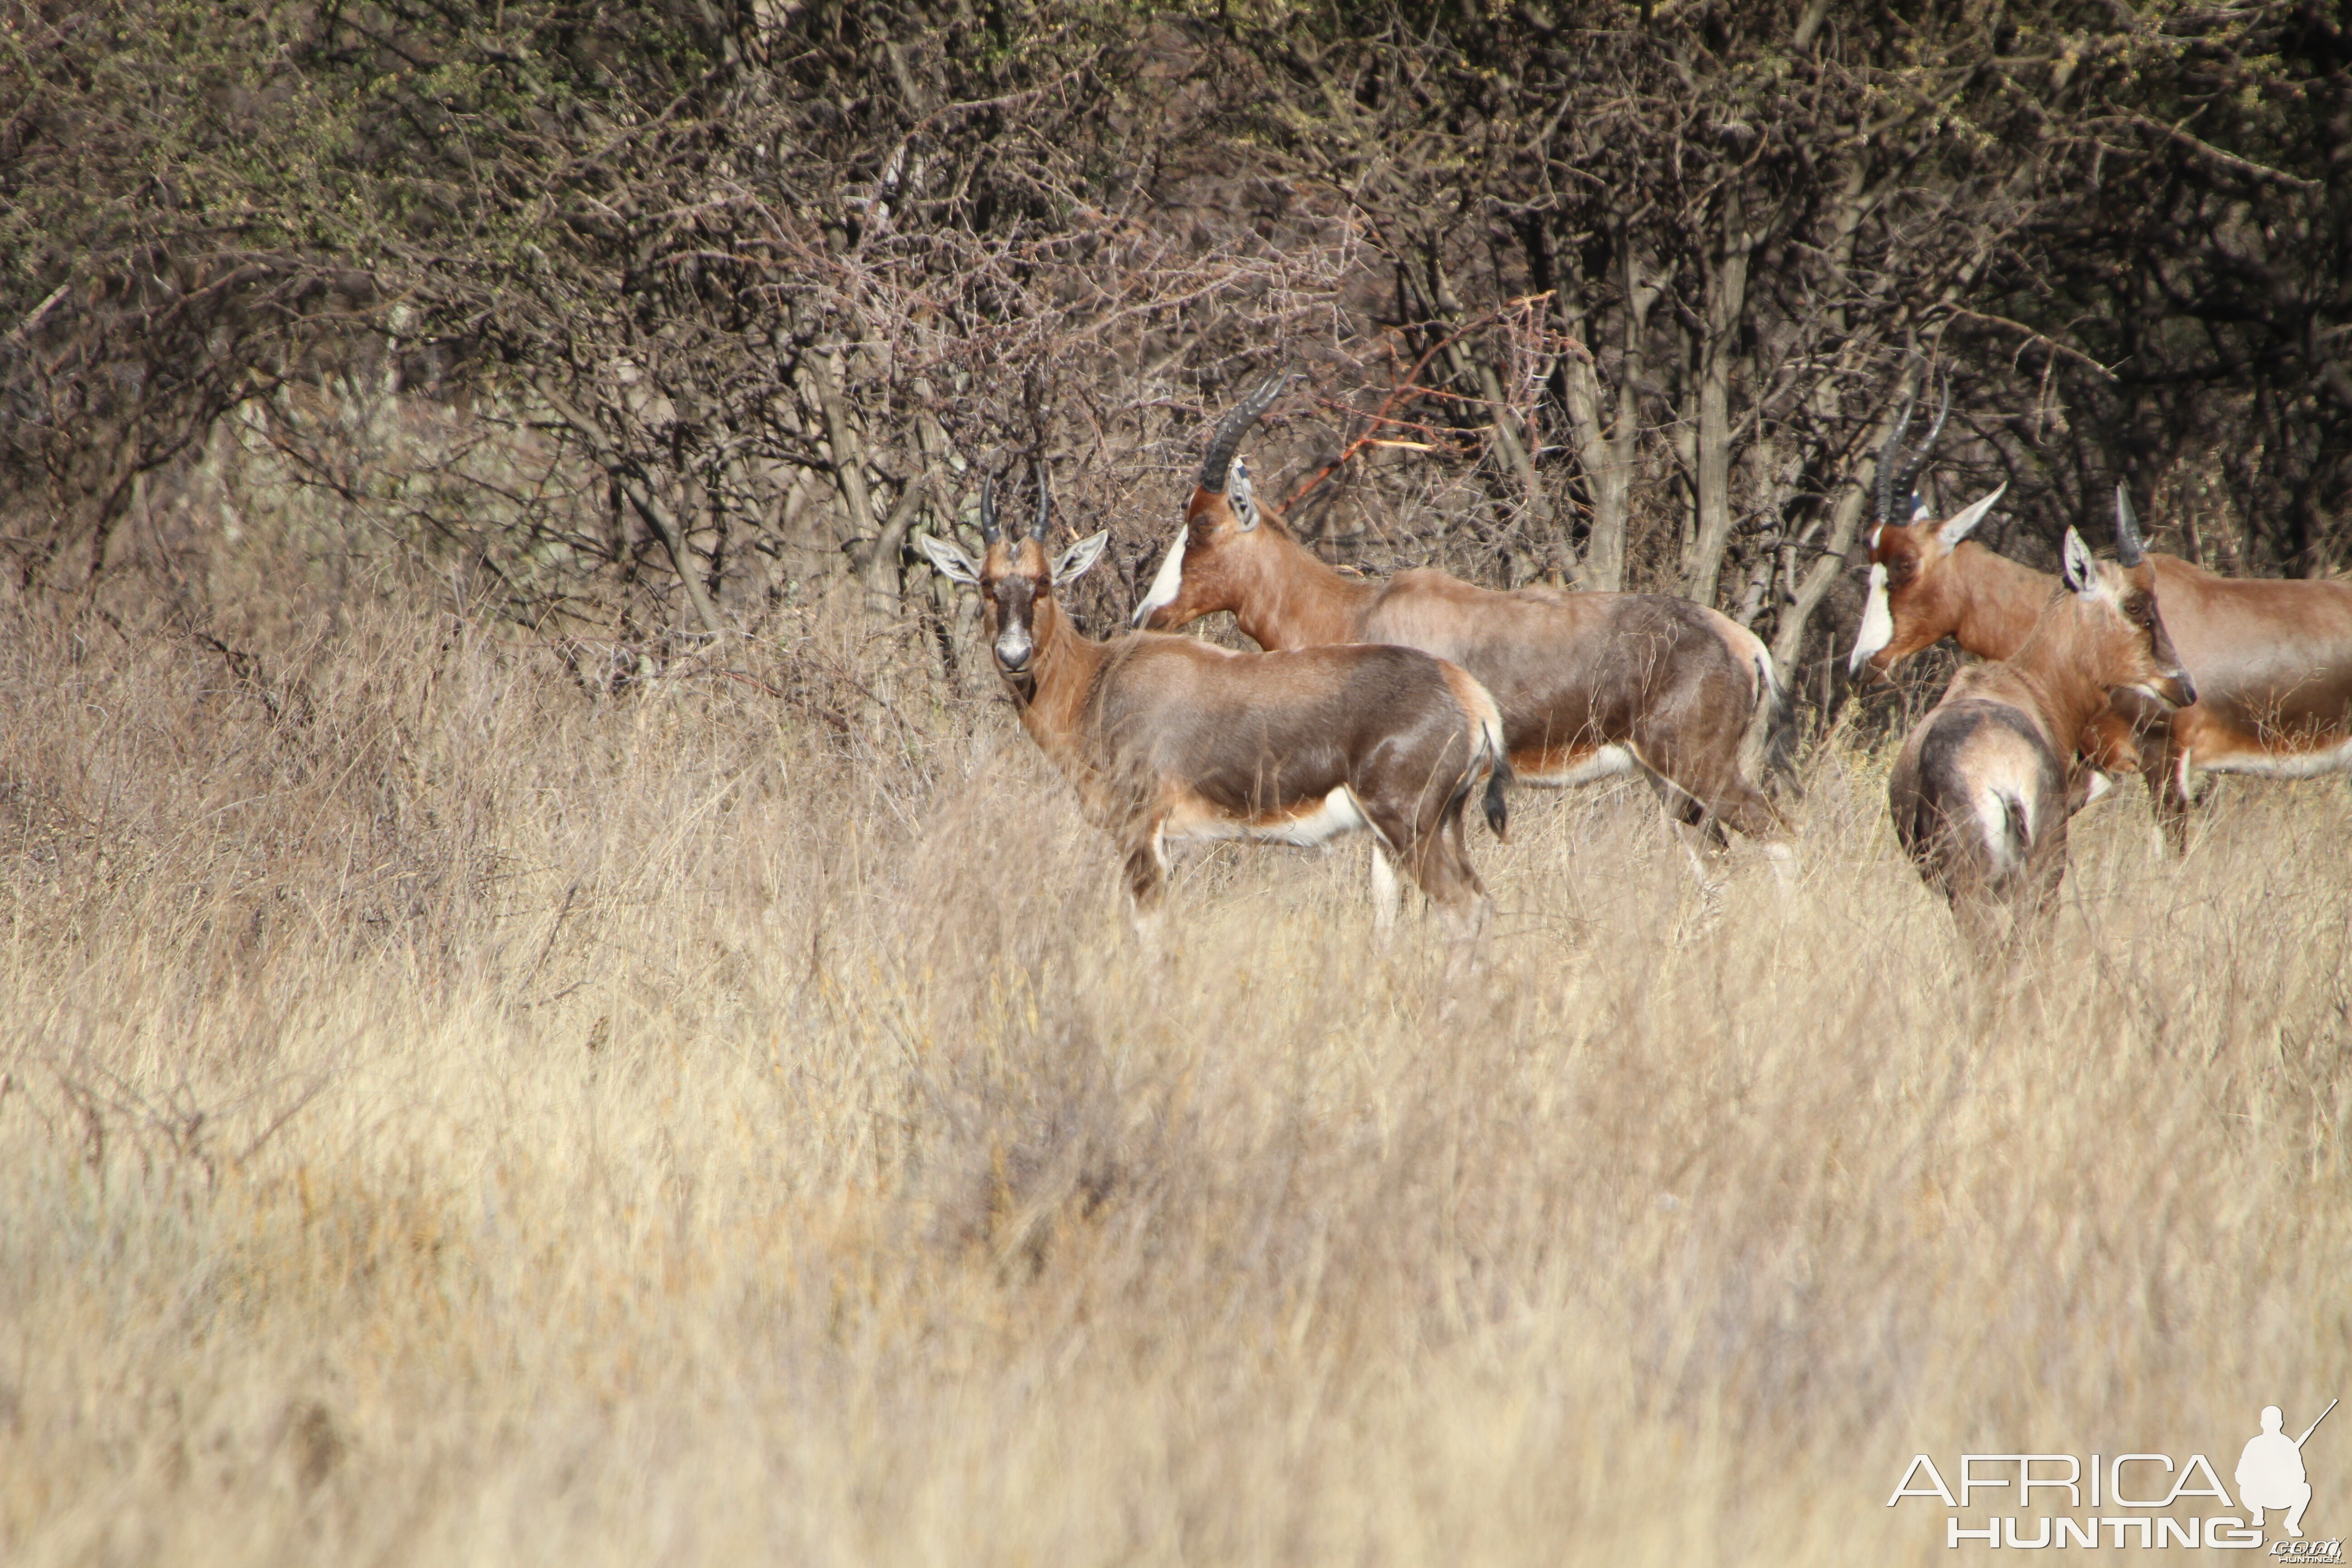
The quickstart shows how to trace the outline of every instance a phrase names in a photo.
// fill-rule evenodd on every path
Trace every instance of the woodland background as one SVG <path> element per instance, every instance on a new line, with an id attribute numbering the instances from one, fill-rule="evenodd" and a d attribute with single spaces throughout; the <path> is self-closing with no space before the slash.
<path id="1" fill-rule="evenodd" d="M 394 581 L 576 649 L 584 675 L 608 684 L 728 631 L 776 635 L 810 604 L 853 589 L 878 639 L 954 678 L 972 613 L 916 562 L 908 531 L 971 527 L 982 473 L 1034 456 L 1051 463 L 1067 526 L 1115 530 L 1085 605 L 1098 630 L 1132 602 L 1178 512 L 1204 425 L 1270 367 L 1309 374 L 1255 446 L 1304 536 L 1366 571 L 1436 560 L 1479 581 L 1666 590 L 1715 604 L 1767 636 L 1819 709 L 1840 700 L 1830 658 L 1851 623 L 1874 452 L 1899 398 L 1948 377 L 1956 409 L 1934 470 L 1947 500 L 2011 484 L 1986 542 L 2038 560 L 2071 523 L 2105 537 L 2114 481 L 2130 482 L 2160 544 L 2235 574 L 2320 574 L 2352 555 L 2352 42 L 2330 4 L 1976 0 L 1929 4 L 777 4 L 774 0 L 7 1 L 0 35 L 0 592 L 84 603 L 123 574 L 205 630 L 201 563 L 238 539 L 241 487 L 307 488 L 295 552 L 336 585 Z"/>
<path id="2" fill-rule="evenodd" d="M 1932 478 L 1948 500 L 2009 479 L 1990 542 L 2033 559 L 2128 479 L 2158 542 L 2240 574 L 2320 574 L 2347 563 L 2347 39 L 2323 4 L 778 5 L 751 0 L 0 0 L 0 1560 L 16 1566 L 280 1563 L 1651 1564 L 1948 1562 L 1945 1510 L 1887 1499 L 1916 1453 L 2206 1454 L 2221 1476 L 2273 1402 L 2299 1431 L 2352 1377 L 2352 820 L 2341 781 L 2213 780 L 2186 858 L 2158 857 L 2135 782 L 2080 817 L 2052 938 L 1987 973 L 1885 826 L 1893 703 L 1844 700 L 1871 462 L 1901 397 L 1949 377 L 1955 411 Z M 1701 882 L 1638 784 L 1515 795 L 1510 842 L 1471 839 L 1496 910 L 1484 973 L 1450 985 L 1430 921 L 1372 941 L 1361 839 L 1328 858 L 1226 845 L 1181 868 L 1160 949 L 1129 941 L 1117 860 L 1010 713 L 961 598 L 910 558 L 908 531 L 971 529 L 983 473 L 1045 458 L 1068 530 L 1115 535 L 1076 598 L 1089 630 L 1118 626 L 1173 529 L 1208 425 L 1264 372 L 1307 373 L 1251 445 L 1260 485 L 1338 562 L 1693 593 L 1754 624 L 1800 671 L 1810 721 L 1790 887 L 1736 845 Z M 2340 1410 L 2311 1440 L 2314 1539 L 2352 1524 L 2352 1425 Z"/>

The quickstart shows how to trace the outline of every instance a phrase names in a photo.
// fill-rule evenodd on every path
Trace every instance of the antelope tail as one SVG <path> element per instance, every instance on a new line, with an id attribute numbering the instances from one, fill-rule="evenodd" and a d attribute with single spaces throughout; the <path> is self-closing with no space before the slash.
<path id="1" fill-rule="evenodd" d="M 1497 839 L 1507 843 L 1507 805 L 1505 788 L 1515 780 L 1498 710 L 1482 687 L 1478 693 L 1486 701 L 1473 709 L 1471 715 L 1478 743 L 1474 747 L 1473 775 L 1482 763 L 1487 770 L 1483 806 L 1486 820 Z"/>
<path id="2" fill-rule="evenodd" d="M 2024 803 L 2013 795 L 2002 792 L 1997 795 L 2003 818 L 2005 841 L 2002 847 L 2000 870 L 2005 873 L 2023 868 L 2028 860 L 2031 846 L 2031 821 Z"/>
<path id="3" fill-rule="evenodd" d="M 1758 681 L 1758 703 L 1743 749 L 1748 761 L 1761 765 L 1748 770 L 1769 777 L 1776 790 L 1801 798 L 1802 788 L 1796 766 L 1798 733 L 1794 700 L 1769 651 L 1759 648 L 1753 661 Z"/>
<path id="4" fill-rule="evenodd" d="M 1507 842 L 1507 805 L 1505 792 L 1506 787 L 1514 776 L 1507 760 L 1498 759 L 1488 778 L 1484 798 L 1484 813 L 1489 827 L 1498 840 Z"/>

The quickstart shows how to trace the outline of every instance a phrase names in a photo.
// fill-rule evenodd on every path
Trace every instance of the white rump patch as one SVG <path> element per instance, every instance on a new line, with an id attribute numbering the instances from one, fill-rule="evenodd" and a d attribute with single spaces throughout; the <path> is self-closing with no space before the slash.
<path id="1" fill-rule="evenodd" d="M 1891 643 L 1894 630 L 1889 599 L 1887 572 L 1883 564 L 1873 564 L 1869 572 L 1867 602 L 1849 662 L 1849 676 L 1857 673 L 1866 660 Z"/>
<path id="2" fill-rule="evenodd" d="M 1989 859 L 1996 873 L 2006 873 L 2021 865 L 2010 836 L 2009 807 L 2014 802 L 2024 823 L 2028 844 L 2032 842 L 2037 830 L 2031 799 L 2013 797 L 1998 789 L 1989 789 L 1979 794 L 1975 804 L 1985 836 Z"/>
<path id="3" fill-rule="evenodd" d="M 2115 787 L 2114 782 L 2105 771 L 2095 772 L 2087 787 L 2084 804 L 2084 808 L 2096 802 L 2111 792 Z"/>
<path id="4" fill-rule="evenodd" d="M 1182 562 L 1189 533 L 1189 525 L 1181 525 L 1143 600 L 1133 614 L 1131 625 L 1140 627 L 1157 609 L 1175 602 L 1181 591 Z"/>
<path id="5" fill-rule="evenodd" d="M 1575 787 L 1612 777 L 1633 773 L 1636 770 L 1636 760 L 1628 747 L 1612 744 L 1598 749 L 1570 767 L 1554 773 L 1520 775 L 1521 782 L 1538 786 Z"/>
<path id="6" fill-rule="evenodd" d="M 2352 740 L 2333 747 L 2307 752 L 2227 753 L 2214 758 L 2198 758 L 2194 764 L 2204 771 L 2286 779 L 2310 778 L 2342 772 L 2352 772 Z M 2189 760 L 2185 755 L 2182 761 L 2183 792 L 2185 795 Z"/>

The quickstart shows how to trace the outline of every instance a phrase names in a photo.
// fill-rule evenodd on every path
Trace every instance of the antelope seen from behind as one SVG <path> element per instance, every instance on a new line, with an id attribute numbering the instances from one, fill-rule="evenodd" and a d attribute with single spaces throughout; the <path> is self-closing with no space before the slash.
<path id="1" fill-rule="evenodd" d="M 1668 595 L 1482 589 L 1433 568 L 1407 571 L 1384 583 L 1346 577 L 1310 552 L 1255 497 L 1245 464 L 1235 455 L 1244 431 L 1275 402 L 1289 378 L 1276 375 L 1231 411 L 1215 430 L 1181 527 L 1133 619 L 1137 626 L 1171 631 L 1216 611 L 1231 610 L 1243 632 L 1269 650 L 1358 642 L 1408 646 L 1462 666 L 1490 689 L 1501 711 L 1514 776 L 1536 784 L 1570 785 L 1637 771 L 1649 779 L 1678 818 L 1719 840 L 1726 826 L 1786 854 L 1783 819 L 1742 768 L 1738 752 L 1760 710 L 1774 725 L 1776 748 L 1788 742 L 1788 700 L 1764 644 L 1727 616 Z"/>
<path id="2" fill-rule="evenodd" d="M 1045 547 L 1050 509 L 1045 469 L 1038 468 L 1038 510 L 1029 530 L 999 528 L 992 479 L 983 486 L 981 520 L 986 554 L 977 564 L 955 543 L 919 535 L 918 545 L 943 574 L 980 589 L 993 661 L 1027 731 L 1076 789 L 1087 817 L 1110 834 L 1123 855 L 1139 925 L 1147 925 L 1164 890 L 1171 847 L 1191 841 L 1248 838 L 1310 847 L 1359 829 L 1375 837 L 1374 887 L 1381 928 L 1391 922 L 1400 868 L 1435 902 L 1457 940 L 1456 965 L 1472 952 L 1487 921 L 1488 898 L 1467 857 L 1462 814 L 1471 794 L 1484 786 L 1487 818 L 1499 836 L 1505 826 L 1503 730 L 1491 697 L 1465 671 L 1411 649 L 1356 646 L 1243 656 L 1193 639 L 1131 633 L 1097 643 L 1074 626 L 1056 596 L 1100 557 L 1108 533 L 1090 536 L 1049 563 Z"/>
<path id="3" fill-rule="evenodd" d="M 2172 555 L 2147 555 L 2169 635 L 2199 693 L 2193 704 L 2172 710 L 2125 694 L 2095 718 L 2078 743 L 2101 770 L 2142 773 L 2159 826 L 2175 854 L 2186 851 L 2193 769 L 2291 778 L 2352 771 L 2352 583 L 2226 579 Z M 1928 517 L 1913 498 L 1898 521 L 1883 488 L 1877 524 L 1870 534 L 1869 596 L 1848 669 L 1886 676 L 1900 660 L 1949 635 L 1968 652 L 1990 659 L 2007 658 L 2023 645 L 2056 583 L 2053 578 L 1996 553 L 1969 537 L 2000 496 L 1999 489 L 1946 521 Z"/>
<path id="4" fill-rule="evenodd" d="M 2011 658 L 1959 671 L 1940 701 L 1908 736 L 1889 780 L 1889 803 L 1897 836 L 1925 880 L 1944 895 L 1979 951 L 1990 951 L 2004 931 L 2048 913 L 2064 873 L 2070 799 L 2069 768 L 2078 737 L 2117 689 L 2134 691 L 2152 701 L 2185 705 L 2197 698 L 2193 681 L 2179 663 L 2159 610 L 2156 577 L 2141 548 L 2126 495 L 2118 489 L 2118 563 L 2099 563 L 2072 529 L 2064 538 L 2063 589 L 2046 598 L 2042 610 Z"/>

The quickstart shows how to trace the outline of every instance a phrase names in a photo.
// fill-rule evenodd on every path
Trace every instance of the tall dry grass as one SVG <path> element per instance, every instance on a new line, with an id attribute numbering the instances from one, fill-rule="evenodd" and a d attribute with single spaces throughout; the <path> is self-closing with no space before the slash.
<path id="1" fill-rule="evenodd" d="M 1113 859 L 1000 704 L 902 696 L 897 719 L 828 729 L 742 679 L 671 678 L 598 699 L 555 660 L 457 621 L 368 611 L 316 632 L 293 618 L 240 664 L 163 626 L 13 618 L 0 660 L 0 1558 L 11 1563 L 1665 1563 L 1947 1561 L 1940 1508 L 1883 1505 L 1914 1451 L 2209 1452 L 2225 1477 L 2263 1403 L 2302 1415 L 2352 1386 L 2352 1190 L 2346 1180 L 2352 826 L 2342 784 L 2230 787 L 2187 864 L 2158 862 L 2137 797 L 2084 816 L 2055 942 L 2000 976 L 1975 977 L 1884 826 L 1880 763 L 1835 748 L 1812 770 L 1794 896 L 1738 853 L 1710 901 L 1641 794 L 1517 797 L 1514 844 L 1474 843 L 1500 912 L 1484 983 L 1449 997 L 1433 921 L 1372 950 L 1361 853 L 1219 852 L 1182 879 L 1160 957 L 1129 940 Z M 2352 1427 L 2314 1440 L 2315 1534 L 2352 1531 Z"/>

